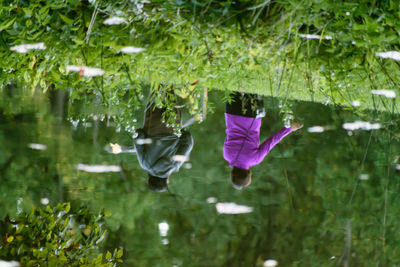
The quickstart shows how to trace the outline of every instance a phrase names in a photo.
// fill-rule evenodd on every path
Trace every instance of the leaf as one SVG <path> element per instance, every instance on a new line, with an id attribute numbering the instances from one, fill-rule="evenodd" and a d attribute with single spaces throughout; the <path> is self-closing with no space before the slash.
<path id="1" fill-rule="evenodd" d="M 121 258 L 123 255 L 123 250 L 121 249 L 119 249 L 117 253 L 116 259 L 117 258 Z"/>
<path id="2" fill-rule="evenodd" d="M 58 13 L 60 17 L 65 23 L 69 24 L 73 24 L 74 20 L 69 18 L 66 16 L 60 13 Z"/>
<path id="3" fill-rule="evenodd" d="M 33 70 L 34 67 L 36 62 L 36 57 L 34 56 L 33 55 L 29 64 L 29 69 Z"/>
<path id="4" fill-rule="evenodd" d="M 1 24 L 0 27 L 0 32 L 8 28 L 9 27 L 15 22 L 16 18 L 15 16 L 14 18 L 8 21 Z"/>
<path id="5" fill-rule="evenodd" d="M 9 243 L 13 241 L 14 240 L 14 236 L 9 236 L 7 239 L 7 243 Z"/>
<path id="6" fill-rule="evenodd" d="M 66 213 L 68 213 L 70 210 L 70 203 L 69 202 L 64 204 Z"/>
<path id="7" fill-rule="evenodd" d="M 110 260 L 112 255 L 109 251 L 107 251 L 106 256 L 106 260 Z"/>

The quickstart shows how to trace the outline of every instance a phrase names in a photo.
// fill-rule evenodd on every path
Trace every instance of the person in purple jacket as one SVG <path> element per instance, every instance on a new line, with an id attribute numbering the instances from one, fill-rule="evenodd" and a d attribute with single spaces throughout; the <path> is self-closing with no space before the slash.
<path id="1" fill-rule="evenodd" d="M 232 168 L 231 175 L 232 186 L 237 189 L 241 189 L 247 187 L 251 182 L 251 174 L 250 167 L 259 164 L 271 150 L 278 143 L 286 136 L 290 133 L 303 127 L 303 125 L 296 123 L 292 123 L 290 128 L 283 127 L 281 130 L 272 135 L 260 145 L 260 136 L 261 118 L 265 114 L 259 110 L 263 110 L 263 102 L 258 95 L 241 93 L 235 93 L 231 95 L 231 103 L 227 102 L 225 108 L 226 136 L 223 149 L 223 154 L 224 158 Z"/>

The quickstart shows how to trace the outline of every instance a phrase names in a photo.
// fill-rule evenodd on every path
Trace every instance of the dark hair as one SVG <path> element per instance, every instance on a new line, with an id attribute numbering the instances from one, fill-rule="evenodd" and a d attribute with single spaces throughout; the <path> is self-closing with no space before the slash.
<path id="1" fill-rule="evenodd" d="M 149 189 L 155 192 L 164 192 L 168 190 L 168 178 L 170 177 L 163 178 L 154 176 L 149 173 L 148 174 L 148 185 Z"/>
<path id="2" fill-rule="evenodd" d="M 231 181 L 234 188 L 240 190 L 248 186 L 251 182 L 251 172 L 249 169 L 247 170 L 236 167 L 233 167 L 232 171 L 231 172 Z"/>

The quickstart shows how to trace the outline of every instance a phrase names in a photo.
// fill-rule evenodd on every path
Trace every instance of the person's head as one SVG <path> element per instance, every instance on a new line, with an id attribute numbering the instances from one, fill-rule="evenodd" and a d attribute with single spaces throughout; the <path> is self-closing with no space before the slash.
<path id="1" fill-rule="evenodd" d="M 234 188 L 240 190 L 250 185 L 251 181 L 251 172 L 249 169 L 247 170 L 236 167 L 233 167 L 233 168 L 231 172 L 231 181 Z"/>
<path id="2" fill-rule="evenodd" d="M 148 185 L 149 189 L 155 192 L 164 192 L 168 190 L 169 177 L 165 178 L 158 177 L 154 176 L 149 173 L 148 174 Z"/>

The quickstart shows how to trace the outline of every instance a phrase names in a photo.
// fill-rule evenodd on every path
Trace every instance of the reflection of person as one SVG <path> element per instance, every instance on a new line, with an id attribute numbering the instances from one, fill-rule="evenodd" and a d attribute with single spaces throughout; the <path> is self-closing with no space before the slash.
<path id="1" fill-rule="evenodd" d="M 277 144 L 286 136 L 293 131 L 300 129 L 303 125 L 296 123 L 292 123 L 290 128 L 283 127 L 280 131 L 272 135 L 260 145 L 260 131 L 261 123 L 260 108 L 264 104 L 257 95 L 238 93 L 233 93 L 232 103 L 226 103 L 225 109 L 226 137 L 224 144 L 223 153 L 225 159 L 232 168 L 231 175 L 232 186 L 237 189 L 241 189 L 248 186 L 251 182 L 251 174 L 250 167 L 259 164 L 270 151 Z"/>
<path id="2" fill-rule="evenodd" d="M 151 190 L 158 192 L 163 192 L 167 190 L 169 181 L 169 177 L 173 172 L 177 172 L 182 165 L 185 158 L 188 158 L 193 146 L 193 140 L 191 134 L 183 128 L 181 136 L 175 135 L 172 127 L 168 127 L 162 120 L 162 115 L 166 108 L 159 108 L 155 107 L 154 103 L 149 102 L 146 108 L 143 128 L 138 130 L 138 135 L 135 141 L 135 147 L 139 163 L 148 173 L 148 185 Z M 176 108 L 177 119 L 180 124 L 181 116 L 181 111 Z"/>

